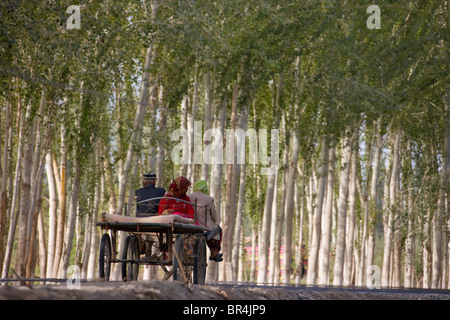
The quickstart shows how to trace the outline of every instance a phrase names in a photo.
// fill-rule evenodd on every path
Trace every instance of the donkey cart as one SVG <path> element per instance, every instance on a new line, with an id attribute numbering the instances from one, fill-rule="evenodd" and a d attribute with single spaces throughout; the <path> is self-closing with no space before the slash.
<path id="1" fill-rule="evenodd" d="M 206 272 L 206 258 L 205 227 L 193 224 L 191 219 L 187 219 L 175 215 L 140 218 L 103 214 L 100 222 L 95 224 L 105 231 L 101 238 L 99 254 L 99 276 L 106 281 L 110 280 L 111 264 L 116 263 L 122 263 L 122 281 L 137 281 L 140 265 L 159 265 L 164 271 L 164 280 L 168 280 L 172 276 L 173 280 L 180 280 L 187 283 L 204 284 Z M 124 245 L 122 256 L 119 258 L 117 242 L 117 231 L 128 232 Z"/>

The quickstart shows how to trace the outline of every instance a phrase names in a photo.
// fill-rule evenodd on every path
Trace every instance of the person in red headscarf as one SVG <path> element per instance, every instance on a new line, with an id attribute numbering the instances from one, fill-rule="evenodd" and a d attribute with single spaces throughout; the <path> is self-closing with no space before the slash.
<path id="1" fill-rule="evenodd" d="M 188 188 L 191 184 L 187 178 L 181 176 L 172 181 L 165 195 L 161 200 L 159 206 L 158 214 L 164 214 L 162 215 L 172 214 L 176 214 L 186 218 L 194 219 L 194 209 L 192 205 L 188 203 L 171 198 L 177 198 L 184 201 L 191 202 L 190 198 L 186 195 Z"/>

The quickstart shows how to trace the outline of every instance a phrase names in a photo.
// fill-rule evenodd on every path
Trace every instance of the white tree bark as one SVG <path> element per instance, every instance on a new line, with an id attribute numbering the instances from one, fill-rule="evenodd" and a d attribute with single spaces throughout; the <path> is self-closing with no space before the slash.
<path id="1" fill-rule="evenodd" d="M 216 208 L 218 219 L 217 224 L 220 225 L 221 215 L 221 204 L 222 200 L 221 198 L 223 163 L 218 163 L 214 162 L 212 176 L 210 186 L 211 191 L 211 195 L 215 200 Z M 226 115 L 227 101 L 224 96 L 221 107 L 216 123 L 216 130 L 221 133 L 222 138 L 223 137 Z M 206 281 L 210 281 L 215 282 L 218 280 L 218 266 L 216 262 L 209 262 L 207 268 Z"/>
<path id="2" fill-rule="evenodd" d="M 333 285 L 338 286 L 342 286 L 343 282 L 343 272 L 345 253 L 345 241 L 346 221 L 348 202 L 349 178 L 351 163 L 351 153 L 352 155 L 351 144 L 352 140 L 347 133 L 343 140 L 342 149 L 343 147 L 341 165 L 342 168 L 340 177 L 339 198 L 338 206 L 337 227 L 336 250 L 336 254 L 334 268 Z"/>
<path id="3" fill-rule="evenodd" d="M 194 170 L 195 166 L 194 159 L 194 142 L 195 138 L 194 125 L 195 120 L 199 104 L 198 91 L 199 85 L 198 81 L 197 68 L 195 71 L 194 87 L 192 107 L 192 111 L 188 110 L 187 123 L 188 136 L 189 154 L 189 159 L 187 169 L 187 177 L 191 182 L 194 177 Z M 223 135 L 223 128 L 222 133 Z"/>
<path id="4" fill-rule="evenodd" d="M 224 264 L 231 263 L 231 259 L 233 242 L 233 232 L 235 224 L 235 216 L 237 192 L 237 178 L 239 175 L 239 168 L 237 165 L 236 154 L 234 146 L 234 134 L 227 134 L 227 143 L 232 146 L 232 152 L 227 152 L 226 191 L 226 208 L 224 213 L 223 236 L 222 248 Z M 233 133 L 236 128 L 237 116 L 238 86 L 236 83 L 233 87 L 232 100 L 232 109 L 230 122 L 231 128 Z M 227 279 L 225 275 L 225 268 L 223 268 L 222 277 L 226 282 L 233 279 Z"/>
<path id="5" fill-rule="evenodd" d="M 257 226 L 252 226 L 251 243 L 251 260 L 250 273 L 250 277 L 249 281 L 252 282 L 250 283 L 255 282 L 256 268 L 256 256 L 257 258 L 256 250 L 258 241 Z"/>
<path id="6" fill-rule="evenodd" d="M 441 209 L 444 214 L 444 212 L 448 213 L 450 210 L 450 90 L 447 90 L 444 102 L 445 106 L 446 116 L 446 134 L 444 139 L 443 158 L 443 167 L 441 172 L 442 186 L 443 191 L 441 195 L 442 199 L 442 205 Z M 447 266 L 447 273 L 448 281 L 447 288 L 450 288 L 450 240 L 448 243 L 448 250 L 447 255 L 448 259 Z M 450 230 L 450 218 L 447 214 L 447 230 Z M 442 280 L 444 288 L 445 284 L 445 276 Z M 449 234 L 447 231 L 447 237 Z"/>
<path id="7" fill-rule="evenodd" d="M 431 215 L 430 208 L 427 208 L 427 212 L 425 218 L 424 216 L 423 231 L 422 256 L 423 268 L 423 274 L 422 285 L 424 289 L 429 289 L 431 286 L 430 281 L 431 283 L 431 266 L 430 237 L 431 239 L 430 232 L 430 225 Z"/>
<path id="8" fill-rule="evenodd" d="M 47 250 L 45 240 L 45 230 L 43 218 L 42 210 L 39 211 L 38 222 L 38 226 L 39 248 L 40 277 L 42 278 L 46 278 L 47 262 Z"/>
<path id="9" fill-rule="evenodd" d="M 350 178 L 349 192 L 348 199 L 349 197 L 348 216 L 345 249 L 345 258 L 343 276 L 343 285 L 348 286 L 352 284 L 352 272 L 355 268 L 356 263 L 354 263 L 354 238 L 356 226 L 356 203 L 357 181 L 358 177 L 357 176 L 358 154 L 359 155 L 358 147 L 354 147 L 352 151 L 351 161 Z M 355 145 L 358 146 L 357 142 Z"/>
<path id="10" fill-rule="evenodd" d="M 318 285 L 328 285 L 329 283 L 328 279 L 329 267 L 329 257 L 331 237 L 332 215 L 333 208 L 334 190 L 334 182 L 335 160 L 335 153 L 336 149 L 335 146 L 332 146 L 329 151 L 328 172 L 328 176 L 326 196 L 326 208 L 322 223 L 321 237 L 321 241 L 318 271 Z"/>
<path id="11" fill-rule="evenodd" d="M 234 279 L 238 279 L 238 274 L 240 251 L 241 247 L 240 242 L 243 211 L 245 193 L 246 171 L 246 164 L 235 164 L 240 166 L 239 190 L 238 197 L 237 208 L 236 223 L 234 233 L 234 245 L 232 249 L 232 262 L 234 277 Z M 241 127 L 245 132 L 247 130 L 248 122 L 248 117 L 249 109 L 247 108 L 242 116 Z M 205 180 L 206 176 L 205 175 L 208 171 L 207 169 L 205 173 L 205 167 L 204 165 L 202 176 Z M 205 119 L 206 121 L 206 114 Z"/>
<path id="12" fill-rule="evenodd" d="M 101 196 L 103 193 L 103 189 L 104 181 L 103 174 L 98 174 L 99 179 L 98 183 L 95 189 L 94 206 L 92 214 L 92 220 L 91 218 L 92 223 L 91 228 L 92 228 L 91 235 L 91 245 L 87 270 L 87 274 L 86 276 L 87 280 L 91 280 L 95 279 L 95 271 L 97 263 L 97 259 L 99 243 L 98 229 L 95 224 L 98 220 L 98 215 L 100 207 L 101 201 Z M 97 153 L 97 157 L 100 158 L 99 154 Z M 99 163 L 101 166 L 100 162 L 96 162 Z M 96 160 L 100 161 L 100 159 Z"/>
<path id="13" fill-rule="evenodd" d="M 205 98 L 204 121 L 204 133 L 211 128 L 212 118 L 213 97 L 212 95 L 211 74 L 209 70 L 204 76 L 205 90 Z M 201 179 L 207 181 L 209 180 L 209 164 L 204 161 L 202 163 L 202 170 Z M 205 147 L 207 145 L 205 142 Z M 237 264 L 236 267 L 237 269 Z"/>
<path id="14" fill-rule="evenodd" d="M 156 170 L 157 178 L 156 182 L 158 187 L 166 187 L 165 183 L 164 164 L 164 159 L 166 147 L 166 129 L 168 108 L 167 104 L 163 101 L 164 95 L 164 87 L 160 85 L 158 96 L 159 112 L 159 116 L 158 127 L 159 125 L 158 134 L 158 144 L 156 160 Z M 166 182 L 171 182 L 170 180 Z"/>
<path id="15" fill-rule="evenodd" d="M 268 258 L 268 253 L 270 237 L 270 225 L 272 218 L 272 203 L 274 198 L 274 194 L 275 182 L 276 174 L 267 176 L 267 186 L 265 198 L 264 213 L 263 212 L 262 228 L 260 237 L 258 274 L 257 281 L 259 283 L 267 283 Z"/>
<path id="16" fill-rule="evenodd" d="M 407 204 L 408 220 L 407 233 L 405 241 L 405 259 L 404 270 L 405 268 L 404 275 L 404 288 L 410 288 L 414 286 L 414 239 L 414 228 L 413 205 L 413 201 L 412 186 L 409 186 L 407 196 Z"/>
<path id="17" fill-rule="evenodd" d="M 52 278 L 56 278 L 57 276 L 63 248 L 64 230 L 66 211 L 66 187 L 67 183 L 66 170 L 67 164 L 66 127 L 63 120 L 61 126 L 61 144 L 60 146 L 61 154 L 60 173 L 57 175 L 55 174 L 57 182 L 60 202 L 59 203 L 56 236 L 55 253 L 53 262 L 50 262 L 53 264 L 52 271 Z M 54 166 L 54 172 L 58 172 L 57 168 L 56 159 L 53 159 Z"/>
<path id="18" fill-rule="evenodd" d="M 75 160 L 74 176 L 72 186 L 72 190 L 70 208 L 67 223 L 64 242 L 64 247 L 60 265 L 58 275 L 59 278 L 66 278 L 66 273 L 71 253 L 73 241 L 74 232 L 75 228 L 75 220 L 77 215 L 78 207 L 78 197 L 80 184 L 81 172 L 81 161 L 78 156 Z"/>
<path id="19" fill-rule="evenodd" d="M 320 175 L 316 201 L 316 206 L 312 220 L 312 227 L 311 231 L 312 235 L 308 262 L 307 285 L 314 285 L 317 277 L 317 268 L 319 252 L 320 248 L 321 224 L 323 212 L 323 206 L 325 195 L 325 190 L 327 178 L 328 168 L 329 149 L 328 144 L 328 137 L 323 135 L 321 145 L 321 155 L 319 175 Z"/>
<path id="20" fill-rule="evenodd" d="M 10 216 L 10 225 L 8 233 L 8 238 L 6 246 L 4 261 L 3 263 L 2 278 L 7 278 L 8 276 L 11 260 L 16 229 L 17 225 L 18 216 L 18 212 L 16 212 L 16 204 L 19 191 L 19 187 L 21 171 L 20 169 L 21 165 L 21 157 L 18 157 L 16 162 L 14 182 L 14 188 L 12 197 L 11 201 Z M 20 128 L 18 140 L 18 145 L 17 149 L 19 154 L 21 154 L 23 146 L 23 138 L 22 140 L 23 132 L 23 117 L 20 123 Z"/>
<path id="21" fill-rule="evenodd" d="M 12 142 L 12 128 L 11 105 L 8 101 L 6 104 L 5 124 L 4 131 L 5 132 L 3 149 L 1 154 L 3 166 L 3 170 L 1 175 L 0 196 L 0 234 L 4 235 L 6 229 L 7 203 L 7 188 L 8 174 L 11 162 L 11 152 L 9 149 Z M 2 235 L 0 238 L 0 267 L 3 266 L 5 252 L 6 246 L 5 239 Z"/>
<path id="22" fill-rule="evenodd" d="M 292 157 L 288 167 L 289 172 L 287 186 L 286 194 L 285 217 L 286 226 L 285 233 L 285 242 L 284 246 L 285 250 L 284 267 L 284 278 L 283 276 L 284 283 L 290 283 L 290 279 L 292 272 L 292 242 L 293 223 L 294 209 L 294 193 L 297 175 L 297 166 L 299 158 L 299 137 L 296 131 L 293 136 L 292 147 Z"/>
<path id="23" fill-rule="evenodd" d="M 24 126 L 24 132 L 23 137 L 24 147 L 21 154 L 19 154 L 22 159 L 21 162 L 21 182 L 20 187 L 19 210 L 18 215 L 19 223 L 17 249 L 16 271 L 20 277 L 25 277 L 25 273 L 27 254 L 27 243 L 28 221 L 30 209 L 31 179 L 32 155 L 32 144 L 30 140 L 31 133 L 30 132 L 30 128 L 26 124 L 30 116 L 31 109 L 31 105 L 29 104 L 26 112 Z"/>
<path id="24" fill-rule="evenodd" d="M 281 214 L 278 210 L 278 171 L 275 175 L 274 190 L 272 205 L 272 216 L 270 229 L 269 252 L 268 267 L 269 273 L 267 283 L 272 284 L 277 283 L 279 279 L 275 280 L 276 268 L 277 256 L 276 258 L 277 247 L 279 247 L 278 239 L 277 235 L 278 225 L 281 218 Z"/>
<path id="25" fill-rule="evenodd" d="M 298 231 L 298 236 L 296 254 L 296 264 L 297 270 L 295 280 L 295 284 L 300 284 L 303 274 L 302 270 L 303 264 L 303 251 L 304 253 L 303 246 L 304 246 L 303 241 L 303 225 L 305 213 L 306 205 L 306 191 L 304 178 L 304 171 L 302 171 L 301 178 L 300 191 L 296 190 L 295 193 L 296 203 L 295 205 L 298 210 L 299 207 L 300 214 L 299 212 Z M 303 196 L 299 197 L 299 193 Z"/>
<path id="26" fill-rule="evenodd" d="M 449 177 L 450 161 L 450 91 L 449 89 L 444 97 L 444 102 L 446 114 L 445 117 L 446 125 L 445 123 L 446 133 L 443 145 L 442 169 L 440 175 L 440 188 L 438 202 L 436 210 L 432 220 L 432 271 L 431 288 L 441 288 L 442 284 L 442 236 L 443 216 L 445 211 L 446 193 L 449 189 L 450 181 Z"/>
<path id="27" fill-rule="evenodd" d="M 232 263 L 233 267 L 234 279 L 238 279 L 239 259 L 241 252 L 241 232 L 242 228 L 243 208 L 244 203 L 245 183 L 246 177 L 245 168 L 245 164 L 241 164 L 240 176 L 239 185 L 239 191 L 237 209 L 236 223 L 234 237 L 234 244 L 232 251 Z"/>
<path id="28" fill-rule="evenodd" d="M 378 187 L 380 162 L 381 162 L 382 149 L 384 142 L 383 137 L 380 132 L 380 127 L 378 122 L 377 124 L 377 134 L 378 134 L 374 157 L 374 161 L 372 169 L 371 187 L 370 189 L 368 202 L 369 206 L 369 210 L 370 214 L 367 229 L 368 236 L 367 245 L 367 253 L 365 258 L 364 255 L 364 248 L 362 251 L 362 256 L 360 262 L 361 264 L 360 269 L 366 276 L 366 278 L 371 275 L 367 272 L 369 266 L 373 265 L 374 254 L 375 244 L 375 221 L 377 213 L 377 205 Z M 359 283 L 363 283 L 363 279 L 360 279 Z"/>
<path id="29" fill-rule="evenodd" d="M 181 104 L 180 126 L 182 131 L 186 131 L 187 133 L 187 127 L 188 117 L 187 117 L 189 106 L 189 96 L 187 93 L 183 98 Z M 190 164 L 180 163 L 179 167 L 179 171 L 178 175 L 181 176 L 186 176 L 187 174 L 187 168 Z M 183 153 L 187 152 L 187 151 L 183 149 Z M 183 155 L 183 159 L 185 157 L 184 153 Z M 185 139 L 184 136 L 183 139 Z"/>
<path id="30" fill-rule="evenodd" d="M 57 210 L 57 195 L 55 178 L 53 172 L 52 157 L 50 151 L 46 154 L 46 172 L 48 188 L 49 196 L 49 210 L 48 239 L 47 260 L 47 264 L 46 277 L 51 279 L 52 275 L 52 271 L 55 252 L 56 236 Z"/>
<path id="31" fill-rule="evenodd" d="M 41 156 L 41 149 L 40 142 L 37 142 L 35 148 L 34 159 L 35 157 L 37 162 L 33 163 L 32 174 L 32 187 L 30 195 L 30 209 L 28 222 L 27 249 L 26 255 L 27 257 L 26 273 L 25 275 L 28 279 L 34 273 L 36 258 L 36 252 L 35 248 L 38 244 L 40 253 L 44 254 L 46 250 L 42 251 L 41 249 L 45 249 L 45 244 L 41 241 L 44 241 L 44 235 L 37 236 L 37 232 L 39 221 L 39 216 L 41 212 L 42 196 L 42 189 L 43 175 L 45 163 L 44 156 Z M 41 274 L 45 274 L 45 262 L 39 261 L 42 267 Z M 36 136 L 40 136 L 40 128 L 36 132 Z M 40 124 L 36 127 L 41 127 Z M 35 140 L 39 141 L 39 139 Z"/>
<path id="32" fill-rule="evenodd" d="M 387 228 L 385 229 L 383 261 L 382 273 L 381 280 L 381 286 L 389 286 L 389 276 L 391 264 L 391 256 L 393 236 L 394 226 L 394 216 L 393 207 L 395 203 L 396 199 L 397 189 L 397 179 L 399 171 L 399 153 L 401 136 L 401 132 L 395 133 L 392 151 L 392 167 L 389 186 L 389 204 L 387 222 Z"/>
<path id="33" fill-rule="evenodd" d="M 30 243 L 28 256 L 29 256 L 27 268 L 27 277 L 31 277 L 34 272 L 35 264 L 33 257 L 34 257 L 34 239 L 37 238 L 39 259 L 40 277 L 45 278 L 46 276 L 47 260 L 47 252 L 45 240 L 45 230 L 42 211 L 41 207 L 43 198 L 42 193 L 43 178 L 45 165 L 45 156 L 49 141 L 49 130 L 44 128 L 44 123 L 48 121 L 48 117 L 44 115 L 44 111 L 46 99 L 46 94 L 44 89 L 42 89 L 39 110 L 39 115 L 42 117 L 36 117 L 36 137 L 35 150 L 33 156 L 33 160 L 36 164 L 32 169 L 32 179 L 34 179 L 33 186 L 34 192 L 30 214 L 33 214 L 32 227 L 33 231 L 29 243 Z M 41 141 L 44 136 L 48 137 L 45 141 Z M 44 135 L 42 135 L 42 131 L 45 131 Z M 36 231 L 38 234 L 36 237 Z"/>

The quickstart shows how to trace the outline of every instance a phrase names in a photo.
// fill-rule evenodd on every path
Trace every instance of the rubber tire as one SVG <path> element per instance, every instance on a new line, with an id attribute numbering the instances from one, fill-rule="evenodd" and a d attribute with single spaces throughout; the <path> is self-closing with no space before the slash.
<path id="1" fill-rule="evenodd" d="M 111 261 L 111 239 L 108 233 L 104 233 L 102 236 L 100 244 L 99 259 L 99 277 L 100 279 L 104 279 L 105 281 L 109 281 L 110 277 L 111 265 L 110 259 Z"/>
<path id="2" fill-rule="evenodd" d="M 135 236 L 129 235 L 126 239 L 123 253 L 122 258 L 124 260 L 137 260 L 139 256 L 139 247 L 138 240 Z M 122 279 L 126 279 L 126 282 L 137 281 L 138 277 L 139 269 L 139 264 L 136 262 L 122 262 Z"/>
<path id="3" fill-rule="evenodd" d="M 205 284 L 206 270 L 207 265 L 206 258 L 206 244 L 203 238 L 198 238 L 195 243 L 194 245 L 194 249 L 195 255 L 193 265 L 194 263 L 193 270 L 193 283 L 196 284 Z"/>
<path id="4" fill-rule="evenodd" d="M 172 261 L 173 272 L 172 276 L 174 281 L 179 280 L 184 281 L 184 278 L 182 274 L 183 270 L 183 269 L 179 266 L 183 264 L 184 258 L 184 252 L 183 239 L 181 234 L 178 234 L 175 241 L 173 249 L 173 263 Z"/>

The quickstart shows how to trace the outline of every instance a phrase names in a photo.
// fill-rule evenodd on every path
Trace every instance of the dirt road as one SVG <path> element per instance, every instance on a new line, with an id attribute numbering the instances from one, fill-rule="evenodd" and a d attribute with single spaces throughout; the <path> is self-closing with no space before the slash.
<path id="1" fill-rule="evenodd" d="M 57 285 L 35 286 L 31 287 L 0 286 L 0 300 L 121 300 L 125 299 L 138 300 L 450 300 L 450 291 L 427 290 L 389 290 L 347 289 L 302 287 L 268 287 L 249 285 L 191 285 L 187 286 L 180 282 L 172 282 L 154 281 L 148 282 L 141 281 L 133 283 L 113 282 L 81 282 L 77 288 L 77 283 L 65 283 Z"/>

